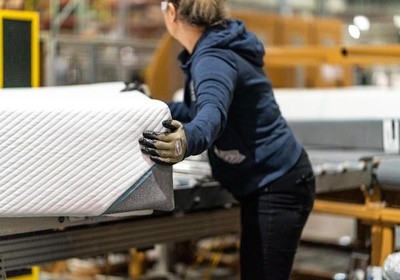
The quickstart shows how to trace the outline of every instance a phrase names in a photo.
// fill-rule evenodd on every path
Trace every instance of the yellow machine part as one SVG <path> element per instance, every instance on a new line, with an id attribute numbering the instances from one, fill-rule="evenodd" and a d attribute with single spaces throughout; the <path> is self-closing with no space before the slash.
<path id="1" fill-rule="evenodd" d="M 39 280 L 39 274 L 40 270 L 39 267 L 35 266 L 31 268 L 31 274 L 25 275 L 9 278 L 7 279 L 12 280 Z"/>
<path id="2" fill-rule="evenodd" d="M 39 87 L 40 83 L 40 43 L 39 34 L 40 30 L 39 17 L 39 13 L 34 11 L 5 10 L 0 9 L 0 88 L 4 87 L 3 86 L 3 48 L 4 44 L 3 39 L 3 19 L 7 19 L 21 21 L 27 21 L 31 22 L 31 87 Z"/>

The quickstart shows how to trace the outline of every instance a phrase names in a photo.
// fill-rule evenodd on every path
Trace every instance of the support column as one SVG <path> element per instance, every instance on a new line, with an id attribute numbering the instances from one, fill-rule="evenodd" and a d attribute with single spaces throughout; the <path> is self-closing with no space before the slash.
<path id="1" fill-rule="evenodd" d="M 371 227 L 371 265 L 376 266 L 381 266 L 385 260 L 388 255 L 393 252 L 394 244 L 394 224 L 372 224 Z"/>

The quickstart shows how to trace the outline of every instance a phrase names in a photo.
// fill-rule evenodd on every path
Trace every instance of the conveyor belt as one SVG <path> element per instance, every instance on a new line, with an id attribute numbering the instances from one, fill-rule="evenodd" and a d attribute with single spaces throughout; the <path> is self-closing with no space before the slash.
<path id="1" fill-rule="evenodd" d="M 86 257 L 125 250 L 132 247 L 141 248 L 150 246 L 159 243 L 184 241 L 222 234 L 239 232 L 239 210 L 236 206 L 229 209 L 221 209 L 184 214 L 148 216 L 144 218 L 132 218 L 106 223 L 99 223 L 87 226 L 73 227 L 62 230 L 53 230 L 6 236 L 2 236 L 0 240 L 0 261 L 6 271 L 42 263 L 75 257 Z"/>
<path id="2" fill-rule="evenodd" d="M 314 172 L 316 176 L 316 193 L 323 193 L 351 189 L 363 185 L 370 186 L 372 183 L 372 171 L 369 167 L 367 162 L 358 160 L 366 156 L 371 157 L 376 154 L 376 151 L 364 151 L 358 150 L 354 151 L 350 150 L 330 149 L 315 149 L 307 148 L 310 160 L 313 166 Z"/>

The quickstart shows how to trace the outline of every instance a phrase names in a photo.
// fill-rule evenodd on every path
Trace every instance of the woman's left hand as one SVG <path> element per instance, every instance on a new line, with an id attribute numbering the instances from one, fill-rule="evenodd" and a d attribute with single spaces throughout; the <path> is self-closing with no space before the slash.
<path id="1" fill-rule="evenodd" d="M 139 139 L 139 143 L 142 145 L 141 150 L 144 154 L 150 155 L 150 159 L 157 163 L 162 164 L 174 164 L 181 161 L 185 158 L 187 147 L 187 141 L 184 129 L 182 123 L 175 120 L 167 120 L 162 122 L 163 126 L 169 130 L 168 132 L 159 133 L 152 131 L 146 131 L 143 133 L 143 137 Z"/>

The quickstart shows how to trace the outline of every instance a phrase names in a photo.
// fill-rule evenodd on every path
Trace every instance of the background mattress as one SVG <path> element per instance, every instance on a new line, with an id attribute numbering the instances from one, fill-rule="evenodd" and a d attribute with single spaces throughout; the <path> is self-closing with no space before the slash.
<path id="1" fill-rule="evenodd" d="M 400 112 L 398 108 L 400 101 L 400 95 L 395 87 L 388 88 L 368 86 L 357 87 L 322 89 L 275 89 L 277 101 L 282 111 L 297 139 L 302 143 L 309 153 L 316 174 L 340 172 L 341 181 L 346 170 L 359 170 L 351 175 L 352 179 L 362 176 L 362 180 L 366 182 L 372 178 L 361 171 L 370 169 L 374 176 L 374 183 L 378 183 L 383 188 L 400 188 L 400 178 L 399 174 L 400 162 Z M 333 184 L 340 185 L 335 180 Z"/>
<path id="2" fill-rule="evenodd" d="M 138 91 L 120 92 L 124 87 L 124 83 L 108 83 L 102 84 L 32 89 L 0 89 L 0 217 L 49 216 L 96 216 L 108 214 L 127 213 L 138 210 L 173 210 L 172 167 L 155 165 L 149 158 L 141 153 L 138 140 L 144 130 L 162 131 L 161 121 L 171 117 L 166 103 L 150 99 Z"/>
<path id="3" fill-rule="evenodd" d="M 320 121 L 325 120 L 380 120 L 388 118 L 396 118 L 400 117 L 398 106 L 400 102 L 400 96 L 398 88 L 377 87 L 371 86 L 354 86 L 356 87 L 309 89 L 278 89 L 274 90 L 277 101 L 280 106 L 283 115 L 288 121 L 297 120 L 295 121 L 314 120 Z"/>

